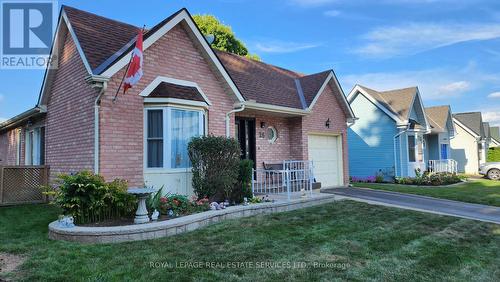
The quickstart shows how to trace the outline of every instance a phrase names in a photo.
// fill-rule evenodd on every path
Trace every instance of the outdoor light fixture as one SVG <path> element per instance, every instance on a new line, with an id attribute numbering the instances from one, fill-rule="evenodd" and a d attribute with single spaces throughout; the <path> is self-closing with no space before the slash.
<path id="1" fill-rule="evenodd" d="M 265 128 L 266 127 L 266 123 L 264 122 L 260 122 L 260 126 L 261 128 Z"/>
<path id="2" fill-rule="evenodd" d="M 330 128 L 330 120 L 329 117 L 325 123 L 325 126 L 328 128 Z"/>

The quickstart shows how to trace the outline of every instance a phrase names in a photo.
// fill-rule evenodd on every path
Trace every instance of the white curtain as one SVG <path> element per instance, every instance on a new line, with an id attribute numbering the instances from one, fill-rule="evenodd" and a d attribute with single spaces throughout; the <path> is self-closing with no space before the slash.
<path id="1" fill-rule="evenodd" d="M 171 168 L 187 168 L 191 166 L 190 159 L 189 161 L 187 146 L 192 137 L 198 136 L 200 132 L 199 112 L 175 109 L 171 109 L 171 114 L 172 117 L 171 122 Z"/>

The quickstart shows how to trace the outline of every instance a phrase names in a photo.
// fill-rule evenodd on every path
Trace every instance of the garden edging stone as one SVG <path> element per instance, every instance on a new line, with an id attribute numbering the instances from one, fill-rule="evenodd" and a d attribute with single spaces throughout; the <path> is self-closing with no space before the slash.
<path id="1" fill-rule="evenodd" d="M 63 228 L 58 225 L 58 221 L 51 222 L 49 225 L 49 238 L 55 240 L 60 240 L 87 243 L 113 243 L 153 239 L 171 236 L 191 231 L 228 219 L 232 219 L 252 216 L 262 214 L 266 214 L 289 211 L 324 204 L 338 200 L 334 195 L 322 194 L 321 197 L 304 198 L 283 202 L 253 204 L 245 206 L 232 206 L 222 210 L 213 210 L 181 217 L 165 221 L 120 226 L 102 227 L 90 227 L 78 226 L 71 228 Z"/>

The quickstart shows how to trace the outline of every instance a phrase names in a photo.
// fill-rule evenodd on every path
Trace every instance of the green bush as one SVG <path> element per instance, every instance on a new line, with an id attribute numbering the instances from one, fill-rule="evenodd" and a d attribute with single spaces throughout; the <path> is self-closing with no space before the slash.
<path id="1" fill-rule="evenodd" d="M 252 198 L 252 192 L 251 188 L 252 174 L 253 165 L 254 165 L 252 160 L 244 159 L 239 162 L 239 171 L 238 180 L 237 184 L 232 193 L 231 200 L 236 203 L 242 203 L 245 197 L 248 199 Z"/>
<path id="2" fill-rule="evenodd" d="M 452 173 L 444 173 L 446 172 L 438 173 L 430 173 L 426 172 L 422 173 L 420 171 L 416 171 L 416 177 L 396 177 L 394 182 L 398 184 L 409 185 L 419 185 L 434 186 L 447 185 L 451 184 L 458 183 L 465 179 L 464 176 Z"/>
<path id="3" fill-rule="evenodd" d="M 496 147 L 494 148 L 490 148 L 488 151 L 487 162 L 500 162 L 500 147 Z"/>
<path id="4" fill-rule="evenodd" d="M 193 138 L 188 145 L 188 152 L 192 164 L 193 180 L 193 185 L 194 191 L 199 199 L 207 197 L 212 201 L 218 201 L 229 200 L 233 190 L 238 180 L 238 175 L 240 156 L 240 147 L 236 139 L 216 136 L 203 136 Z"/>
<path id="5" fill-rule="evenodd" d="M 102 176 L 96 175 L 89 171 L 82 171 L 72 175 L 64 174 L 58 176 L 57 187 L 53 187 L 49 194 L 53 196 L 52 203 L 60 207 L 63 211 L 65 215 L 72 215 L 77 223 L 81 224 L 97 222 L 109 219 L 132 215 L 136 205 L 136 200 L 134 196 L 127 193 L 127 183 L 123 180 L 115 180 L 111 182 L 106 182 Z"/>

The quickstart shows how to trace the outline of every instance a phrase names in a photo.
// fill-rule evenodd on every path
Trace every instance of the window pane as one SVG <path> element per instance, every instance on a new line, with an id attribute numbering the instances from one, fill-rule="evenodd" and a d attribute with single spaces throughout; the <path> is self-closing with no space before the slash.
<path id="1" fill-rule="evenodd" d="M 408 146 L 409 162 L 415 162 L 415 137 L 413 136 L 408 136 Z"/>
<path id="2" fill-rule="evenodd" d="M 147 115 L 147 167 L 152 168 L 156 168 L 163 167 L 163 110 L 147 110 Z"/>
<path id="3" fill-rule="evenodd" d="M 148 140 L 147 143 L 148 149 L 147 147 L 148 157 L 147 155 L 148 161 L 148 167 L 151 168 L 156 168 L 163 167 L 163 140 Z"/>
<path id="4" fill-rule="evenodd" d="M 189 168 L 191 165 L 188 155 L 187 147 L 190 140 L 193 136 L 198 136 L 200 131 L 199 112 L 195 111 L 191 111 L 172 109 L 171 126 L 171 168 Z"/>
<path id="5" fill-rule="evenodd" d="M 163 138 L 163 110 L 149 110 L 147 111 L 148 115 L 148 138 Z"/>

